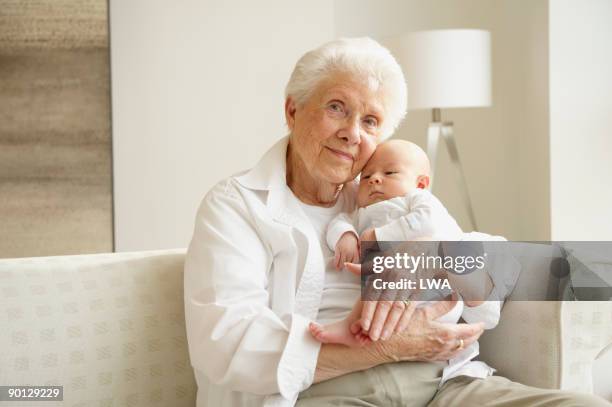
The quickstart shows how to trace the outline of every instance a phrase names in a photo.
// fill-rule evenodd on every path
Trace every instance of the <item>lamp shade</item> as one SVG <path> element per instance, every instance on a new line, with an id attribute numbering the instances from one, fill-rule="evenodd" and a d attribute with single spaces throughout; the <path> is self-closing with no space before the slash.
<path id="1" fill-rule="evenodd" d="M 491 40 L 489 31 L 469 29 L 453 29 L 413 32 L 398 38 L 394 46 L 397 59 L 401 65 L 405 75 L 409 91 L 408 104 L 409 109 L 422 109 L 489 106 L 491 102 Z"/>

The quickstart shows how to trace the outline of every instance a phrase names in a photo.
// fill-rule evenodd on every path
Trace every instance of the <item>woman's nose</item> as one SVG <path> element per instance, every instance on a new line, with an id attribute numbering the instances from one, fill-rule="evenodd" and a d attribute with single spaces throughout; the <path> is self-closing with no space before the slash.
<path id="1" fill-rule="evenodd" d="M 358 144 L 360 140 L 360 131 L 359 122 L 356 118 L 348 117 L 346 124 L 341 131 L 341 138 L 348 142 L 350 144 Z"/>

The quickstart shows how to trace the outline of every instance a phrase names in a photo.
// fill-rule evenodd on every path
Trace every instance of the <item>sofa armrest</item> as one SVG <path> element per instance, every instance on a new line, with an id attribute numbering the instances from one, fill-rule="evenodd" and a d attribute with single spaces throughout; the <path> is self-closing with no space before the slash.
<path id="1" fill-rule="evenodd" d="M 567 301 L 561 303 L 561 351 L 563 355 L 561 369 L 560 388 L 575 391 L 593 392 L 593 375 L 595 374 L 594 365 L 597 361 L 603 361 L 605 356 L 612 352 L 612 301 Z M 605 357 L 607 365 L 597 373 L 602 374 L 607 374 L 609 385 L 596 393 L 609 399 L 612 394 L 612 385 L 609 378 L 612 373 L 612 358 Z"/>
<path id="2" fill-rule="evenodd" d="M 544 388 L 560 388 L 561 376 L 561 302 L 543 301 L 511 301 L 504 304 L 499 325 L 493 330 L 485 332 L 480 341 L 480 357 L 490 365 L 498 370 L 497 373 L 522 384 Z"/>
<path id="3" fill-rule="evenodd" d="M 551 289 L 551 267 L 555 267 L 555 260 L 561 257 L 560 251 L 552 245 L 526 244 L 524 255 L 520 260 L 522 268 L 515 292 L 521 292 L 522 298 L 513 293 L 504 305 L 499 324 L 495 329 L 485 332 L 480 341 L 480 358 L 498 370 L 497 374 L 527 385 L 593 393 L 593 368 L 596 360 L 603 361 L 605 353 L 612 352 L 612 302 L 594 301 L 524 301 L 526 292 L 530 298 L 546 298 Z M 612 375 L 612 365 L 605 368 Z M 606 357 L 605 364 L 611 359 Z"/>

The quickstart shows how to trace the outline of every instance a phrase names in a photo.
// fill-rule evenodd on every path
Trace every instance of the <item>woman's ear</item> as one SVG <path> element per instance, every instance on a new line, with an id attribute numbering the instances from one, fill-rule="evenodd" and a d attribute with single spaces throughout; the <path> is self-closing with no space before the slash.
<path id="1" fill-rule="evenodd" d="M 285 114 L 287 125 L 290 131 L 293 131 L 295 123 L 295 116 L 296 108 L 294 100 L 289 96 L 286 100 L 285 103 Z"/>
<path id="2" fill-rule="evenodd" d="M 429 176 L 425 175 L 421 175 L 417 177 L 417 188 L 423 189 L 427 189 L 428 188 L 430 183 L 430 179 Z"/>

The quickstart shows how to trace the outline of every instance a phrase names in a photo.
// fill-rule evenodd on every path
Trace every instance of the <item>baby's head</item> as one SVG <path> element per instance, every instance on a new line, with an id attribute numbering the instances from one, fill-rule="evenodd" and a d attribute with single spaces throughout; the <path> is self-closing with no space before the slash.
<path id="1" fill-rule="evenodd" d="M 425 188 L 429 187 L 430 165 L 426 153 L 416 144 L 403 140 L 388 140 L 380 144 L 362 171 L 357 199 L 357 203 L 360 208 L 365 207 L 378 202 L 405 195 L 416 188 Z"/>

